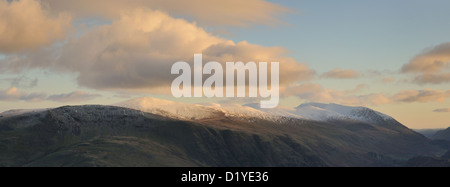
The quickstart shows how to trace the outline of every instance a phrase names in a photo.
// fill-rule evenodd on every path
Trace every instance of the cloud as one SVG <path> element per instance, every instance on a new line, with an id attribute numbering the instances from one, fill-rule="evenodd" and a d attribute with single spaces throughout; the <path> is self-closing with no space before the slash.
<path id="1" fill-rule="evenodd" d="M 383 78 L 381 81 L 384 83 L 392 83 L 396 81 L 396 79 L 392 77 L 386 77 L 388 78 Z"/>
<path id="2" fill-rule="evenodd" d="M 307 83 L 307 84 L 296 85 L 288 86 L 286 90 L 283 94 L 283 96 L 295 96 L 301 99 L 313 102 L 331 103 L 337 103 L 349 105 L 374 106 L 392 103 L 405 103 L 420 102 L 424 103 L 429 102 L 444 102 L 448 98 L 450 98 L 450 91 L 426 89 L 422 90 L 409 90 L 401 91 L 393 95 L 380 93 L 365 94 L 361 95 L 356 94 L 355 90 L 358 91 L 365 88 L 365 85 L 358 85 L 354 90 L 340 91 L 332 89 L 327 89 L 318 84 Z"/>
<path id="3" fill-rule="evenodd" d="M 392 103 L 392 102 L 391 98 L 387 97 L 383 94 L 379 93 L 375 93 L 373 94 L 369 94 L 357 96 L 355 98 L 356 103 L 362 103 L 363 106 L 371 105 L 375 105 L 375 106 L 379 105 Z"/>
<path id="4" fill-rule="evenodd" d="M 268 47 L 252 44 L 245 41 L 238 43 L 214 36 L 195 24 L 181 19 L 176 19 L 163 12 L 144 9 L 137 9 L 132 11 L 123 12 L 121 17 L 110 25 L 105 25 L 95 28 L 83 35 L 69 40 L 62 48 L 44 50 L 25 56 L 13 56 L 3 61 L 4 69 L 18 71 L 31 68 L 43 68 L 52 69 L 56 71 L 71 72 L 78 74 L 77 80 L 79 85 L 95 89 L 110 90 L 129 90 L 164 93 L 170 93 L 170 86 L 172 81 L 176 76 L 169 74 L 173 63 L 180 61 L 185 61 L 193 64 L 193 54 L 198 53 L 203 53 L 204 63 L 214 60 L 224 64 L 229 61 L 234 62 L 238 61 L 247 62 L 253 61 L 258 62 L 271 62 L 276 61 L 280 62 L 280 84 L 285 85 L 293 82 L 311 79 L 315 73 L 306 66 L 286 56 L 287 50 L 281 47 Z"/>
<path id="5" fill-rule="evenodd" d="M 23 76 L 19 76 L 12 78 L 8 78 L 0 79 L 0 81 L 10 82 L 11 87 L 24 88 L 33 88 L 37 86 L 39 81 L 37 78 L 32 79 L 26 76 L 22 75 Z"/>
<path id="6" fill-rule="evenodd" d="M 33 93 L 29 94 L 25 94 L 20 97 L 19 100 L 31 102 L 38 102 L 46 99 L 47 95 L 48 94 L 42 93 Z"/>
<path id="7" fill-rule="evenodd" d="M 0 90 L 0 101 L 26 101 L 35 102 L 43 100 L 47 97 L 47 95 L 42 93 L 35 93 L 27 94 L 19 91 L 18 88 L 14 87 L 13 87 L 6 90 Z"/>
<path id="8" fill-rule="evenodd" d="M 49 5 L 55 12 L 66 11 L 78 16 L 86 17 L 87 16 L 99 16 L 109 18 L 117 18 L 119 12 L 129 11 L 138 8 L 148 8 L 167 12 L 171 15 L 175 16 L 179 16 L 192 18 L 201 24 L 220 25 L 246 26 L 250 24 L 272 24 L 280 22 L 278 16 L 292 11 L 285 7 L 263 0 L 229 0 L 225 1 L 221 0 L 191 0 L 187 1 L 183 0 L 178 1 L 156 0 L 97 0 L 93 1 L 89 0 L 74 0 L 70 1 L 52 0 L 41 0 Z"/>
<path id="9" fill-rule="evenodd" d="M 26 93 L 19 91 L 19 89 L 15 87 L 12 87 L 6 90 L 0 90 L 0 101 L 9 101 L 11 102 L 18 101 L 37 102 L 47 100 L 59 102 L 81 102 L 90 100 L 101 96 L 102 95 L 95 94 L 91 94 L 79 91 L 71 92 L 73 93 L 54 95 L 48 96 L 47 94 L 43 93 Z"/>
<path id="10" fill-rule="evenodd" d="M 340 68 L 335 68 L 337 69 L 334 69 L 321 75 L 321 77 L 327 78 L 344 79 L 350 79 L 357 78 L 361 75 L 359 73 L 353 70 L 344 70 Z"/>
<path id="11" fill-rule="evenodd" d="M 50 44 L 56 40 L 63 38 L 70 27 L 71 19 L 67 14 L 60 13 L 55 16 L 51 17 L 40 3 L 35 0 L 30 0 L 10 1 L 0 0 L 0 53 L 9 53 L 33 49 Z"/>
<path id="12" fill-rule="evenodd" d="M 440 113 L 449 113 L 450 112 L 450 108 L 443 108 L 439 109 L 433 110 L 433 112 Z"/>
<path id="13" fill-rule="evenodd" d="M 48 100 L 59 102 L 81 102 L 91 100 L 101 96 L 102 95 L 94 94 L 89 94 L 84 92 L 78 91 L 77 91 L 70 93 L 66 94 L 52 95 L 48 97 Z"/>
<path id="14" fill-rule="evenodd" d="M 414 78 L 414 82 L 421 84 L 423 84 L 428 83 L 433 84 L 450 83 L 450 73 L 431 74 L 430 74 L 426 74 L 428 73 L 417 76 Z"/>
<path id="15" fill-rule="evenodd" d="M 450 82 L 450 43 L 443 43 L 413 58 L 409 63 L 404 65 L 401 70 L 404 73 L 412 73 L 417 75 L 414 79 L 414 82 L 421 84 L 429 83 L 433 84 L 448 83 Z"/>
<path id="16" fill-rule="evenodd" d="M 385 104 L 392 102 L 391 99 L 381 94 L 354 95 L 354 90 L 358 90 L 364 88 L 363 84 L 359 86 L 353 90 L 345 91 L 339 91 L 331 89 L 324 89 L 321 85 L 317 84 L 312 84 L 308 83 L 308 84 L 297 85 L 288 87 L 286 93 L 285 91 L 285 96 L 295 96 L 301 99 L 313 102 L 331 103 L 338 103 L 348 105 L 369 106 Z"/>
<path id="17" fill-rule="evenodd" d="M 360 84 L 355 87 L 357 88 L 350 90 L 344 92 L 350 94 L 351 94 L 360 92 L 365 89 L 369 87 L 367 84 Z"/>
<path id="18" fill-rule="evenodd" d="M 403 66 L 402 71 L 405 72 L 430 73 L 432 73 L 441 72 L 443 68 L 447 68 L 449 67 L 450 59 L 450 43 L 445 43 L 440 45 L 439 45 L 413 58 L 410 63 Z"/>
<path id="19" fill-rule="evenodd" d="M 443 102 L 448 98 L 450 97 L 450 91 L 438 90 L 424 89 L 426 90 L 413 90 L 403 91 L 393 96 L 393 100 L 397 101 L 398 102 Z"/>
<path id="20" fill-rule="evenodd" d="M 221 62 L 224 68 L 225 66 L 225 62 L 234 62 L 241 61 L 245 63 L 248 62 L 257 62 L 255 63 L 264 62 L 280 62 L 280 82 L 281 86 L 285 86 L 294 82 L 308 80 L 314 77 L 316 73 L 315 71 L 308 68 L 305 64 L 301 64 L 292 58 L 286 56 L 287 50 L 281 47 L 267 47 L 248 43 L 247 41 L 243 41 L 236 44 L 230 42 L 213 45 L 203 51 L 204 58 L 208 61 L 214 61 Z"/>
<path id="21" fill-rule="evenodd" d="M 21 97 L 22 93 L 18 92 L 18 89 L 14 87 L 11 88 L 7 90 L 0 90 L 0 100 L 9 100 L 16 99 Z"/>

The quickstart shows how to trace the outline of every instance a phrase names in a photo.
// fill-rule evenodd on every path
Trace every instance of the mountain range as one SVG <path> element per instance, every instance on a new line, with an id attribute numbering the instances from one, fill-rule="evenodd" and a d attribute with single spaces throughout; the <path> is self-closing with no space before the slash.
<path id="1" fill-rule="evenodd" d="M 261 109 L 255 104 L 240 105 L 226 104 L 188 104 L 151 98 L 139 98 L 108 106 L 93 105 L 83 106 L 66 106 L 52 109 L 8 111 L 0 114 L 0 166 L 237 166 L 393 166 L 404 166 L 409 159 L 421 156 L 428 156 L 432 157 L 444 155 L 449 148 L 448 144 L 431 140 L 401 124 L 392 117 L 365 107 L 352 107 L 335 104 L 307 103 L 294 108 Z"/>

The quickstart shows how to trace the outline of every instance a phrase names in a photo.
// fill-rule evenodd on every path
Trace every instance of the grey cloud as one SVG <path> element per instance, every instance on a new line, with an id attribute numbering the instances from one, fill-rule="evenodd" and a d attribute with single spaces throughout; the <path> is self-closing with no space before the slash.
<path id="1" fill-rule="evenodd" d="M 443 108 L 439 109 L 433 110 L 433 112 L 440 113 L 449 113 L 450 112 L 450 108 Z"/>
<path id="2" fill-rule="evenodd" d="M 91 94 L 79 91 L 75 91 L 75 92 L 65 94 L 53 95 L 50 96 L 46 99 L 53 101 L 60 102 L 82 102 L 91 100 L 101 96 L 102 95 L 96 94 Z"/>
<path id="3" fill-rule="evenodd" d="M 9 82 L 11 87 L 24 88 L 33 88 L 37 86 L 39 81 L 37 78 L 32 79 L 26 76 L 22 75 L 23 76 L 18 76 L 13 78 L 9 78 L 1 79 L 3 81 Z"/>
<path id="4" fill-rule="evenodd" d="M 24 93 L 18 90 L 17 88 L 13 87 L 12 88 L 5 90 L 0 90 L 0 101 L 28 101 L 33 102 L 45 100 L 47 98 L 47 94 L 41 93 L 29 93 L 31 94 Z"/>
<path id="5" fill-rule="evenodd" d="M 18 88 L 13 87 L 6 90 L 0 90 L 0 101 L 21 101 L 36 102 L 46 100 L 54 101 L 59 102 L 81 102 L 91 100 L 101 96 L 102 95 L 96 94 L 91 94 L 79 91 L 77 91 L 65 94 L 59 94 L 48 96 L 48 94 L 42 93 L 25 93 L 18 90 Z"/>
<path id="6" fill-rule="evenodd" d="M 335 68 L 337 69 L 334 69 L 321 75 L 321 77 L 326 78 L 344 79 L 349 79 L 358 78 L 360 75 L 361 74 L 353 70 L 344 70 L 340 68 Z"/>
<path id="7" fill-rule="evenodd" d="M 450 73 L 439 73 L 435 74 L 423 74 L 415 77 L 413 81 L 416 83 L 423 84 L 429 83 L 433 84 L 450 83 Z"/>
<path id="8" fill-rule="evenodd" d="M 302 99 L 314 102 L 333 102 L 352 105 L 376 105 L 392 103 L 405 103 L 420 102 L 424 103 L 433 102 L 443 102 L 450 98 L 450 91 L 440 90 L 425 89 L 421 90 L 409 90 L 401 91 L 393 95 L 389 95 L 381 93 L 367 94 L 363 95 L 359 95 L 355 94 L 354 90 L 359 90 L 364 88 L 364 84 L 359 86 L 353 90 L 344 91 L 340 91 L 332 89 L 327 89 L 318 84 L 303 84 L 301 85 L 289 86 L 283 96 L 295 96 Z"/>
<path id="9" fill-rule="evenodd" d="M 43 93 L 30 93 L 32 94 L 27 94 L 20 97 L 19 100 L 31 102 L 36 102 L 44 100 L 47 98 L 47 94 Z"/>
<path id="10" fill-rule="evenodd" d="M 393 96 L 393 100 L 397 101 L 398 102 L 443 102 L 448 98 L 450 97 L 450 91 L 438 90 L 425 89 L 423 90 L 413 90 L 403 91 Z"/>

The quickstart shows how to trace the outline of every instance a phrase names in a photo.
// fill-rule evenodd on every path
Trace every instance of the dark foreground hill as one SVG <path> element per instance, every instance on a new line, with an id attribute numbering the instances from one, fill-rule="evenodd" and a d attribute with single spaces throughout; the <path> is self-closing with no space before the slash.
<path id="1" fill-rule="evenodd" d="M 450 151 L 447 152 L 447 153 L 440 157 L 420 156 L 412 158 L 409 160 L 407 162 L 405 166 L 410 167 L 450 167 Z"/>
<path id="2" fill-rule="evenodd" d="M 191 121 L 176 120 L 136 110 L 109 106 L 70 106 L 37 112 L 30 112 L 14 116 L 0 118 L 0 166 L 403 166 L 409 158 L 442 154 L 443 150 L 435 146 L 425 137 L 399 124 L 373 124 L 349 121 L 317 122 L 287 118 L 276 122 L 264 119 L 223 116 L 215 116 L 214 118 Z"/>

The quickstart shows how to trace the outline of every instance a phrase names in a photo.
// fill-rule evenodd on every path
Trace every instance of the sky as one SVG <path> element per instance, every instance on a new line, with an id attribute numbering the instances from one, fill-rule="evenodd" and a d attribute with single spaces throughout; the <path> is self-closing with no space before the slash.
<path id="1" fill-rule="evenodd" d="M 447 128 L 450 124 L 450 26 L 448 22 L 450 2 L 446 0 L 422 0 L 370 1 L 366 0 L 322 1 L 282 0 L 278 1 L 254 0 L 207 0 L 178 1 L 146 0 L 68 0 L 64 1 L 56 0 L 0 0 L 0 76 L 0 112 L 12 109 L 56 107 L 66 105 L 101 104 L 111 104 L 138 97 L 151 97 L 192 103 L 203 102 L 230 102 L 229 100 L 213 99 L 176 99 L 170 93 L 170 85 L 174 77 L 170 73 L 171 65 L 178 61 L 192 62 L 194 53 L 202 53 L 205 61 L 216 61 L 223 64 L 228 61 L 280 62 L 281 106 L 294 107 L 306 102 L 334 103 L 353 106 L 365 106 L 390 115 L 410 128 Z M 233 100 L 242 104 L 247 100 Z"/>

